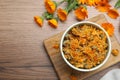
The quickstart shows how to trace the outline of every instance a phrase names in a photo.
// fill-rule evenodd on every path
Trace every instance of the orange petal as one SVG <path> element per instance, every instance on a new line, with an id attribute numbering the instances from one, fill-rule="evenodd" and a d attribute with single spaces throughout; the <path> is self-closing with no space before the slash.
<path id="1" fill-rule="evenodd" d="M 95 1 L 95 5 L 100 4 L 98 3 L 102 0 L 93 0 Z"/>
<path id="2" fill-rule="evenodd" d="M 113 24 L 109 23 L 102 23 L 102 27 L 106 30 L 110 37 L 111 36 L 114 34 L 114 28 Z"/>
<path id="3" fill-rule="evenodd" d="M 99 2 L 96 6 L 97 9 L 101 12 L 107 12 L 110 8 L 111 7 L 110 4 L 109 4 L 105 2 Z"/>
<path id="4" fill-rule="evenodd" d="M 87 0 L 78 0 L 78 3 L 81 4 L 86 4 L 87 2 Z"/>
<path id="5" fill-rule="evenodd" d="M 119 14 L 117 10 L 115 9 L 110 9 L 107 14 L 108 14 L 108 16 L 114 19 L 117 19 L 115 18 L 119 17 Z"/>
<path id="6" fill-rule="evenodd" d="M 88 0 L 87 3 L 90 7 L 91 6 L 95 5 L 96 1 L 95 3 L 95 0 Z"/>
<path id="7" fill-rule="evenodd" d="M 59 48 L 59 44 L 55 44 L 54 46 L 53 44 L 53 48 L 58 49 Z"/>
<path id="8" fill-rule="evenodd" d="M 108 3 L 108 0 L 101 0 L 101 2 Z"/>
<path id="9" fill-rule="evenodd" d="M 77 77 L 78 76 L 72 75 L 70 76 L 70 80 L 78 80 Z"/>

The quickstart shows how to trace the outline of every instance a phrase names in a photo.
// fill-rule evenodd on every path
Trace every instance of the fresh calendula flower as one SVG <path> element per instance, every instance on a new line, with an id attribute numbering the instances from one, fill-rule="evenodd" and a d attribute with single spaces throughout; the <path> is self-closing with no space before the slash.
<path id="1" fill-rule="evenodd" d="M 39 16 L 34 16 L 34 19 L 37 24 L 41 27 L 43 26 L 43 18 Z"/>
<path id="2" fill-rule="evenodd" d="M 114 19 L 117 19 L 115 18 L 119 17 L 119 14 L 117 10 L 115 9 L 110 9 L 107 14 L 108 14 L 108 16 Z"/>
<path id="3" fill-rule="evenodd" d="M 87 2 L 87 0 L 77 0 L 79 4 L 86 4 Z"/>
<path id="4" fill-rule="evenodd" d="M 97 9 L 101 12 L 107 12 L 110 8 L 111 7 L 109 3 L 105 1 L 101 1 L 96 5 L 96 9 Z"/>
<path id="5" fill-rule="evenodd" d="M 45 6 L 47 11 L 52 14 L 55 12 L 57 6 L 55 2 L 50 0 L 45 0 L 44 3 L 45 1 Z"/>
<path id="6" fill-rule="evenodd" d="M 109 23 L 102 23 L 102 27 L 106 30 L 110 37 L 111 36 L 114 34 L 114 28 L 113 24 Z"/>
<path id="7" fill-rule="evenodd" d="M 52 19 L 48 20 L 48 23 L 51 27 L 56 28 L 58 27 L 58 21 L 55 19 Z"/>
<path id="8" fill-rule="evenodd" d="M 78 20 L 84 20 L 87 16 L 88 18 L 88 13 L 86 9 L 87 8 L 85 8 L 81 6 L 82 7 L 77 8 L 75 11 L 75 15 Z"/>
<path id="9" fill-rule="evenodd" d="M 95 1 L 95 5 L 100 4 L 98 3 L 102 0 L 93 0 Z"/>
<path id="10" fill-rule="evenodd" d="M 101 2 L 109 3 L 108 2 L 110 1 L 106 0 L 101 0 Z"/>
<path id="11" fill-rule="evenodd" d="M 94 6 L 96 4 L 96 0 L 88 0 L 87 3 L 89 6 Z"/>
<path id="12" fill-rule="evenodd" d="M 65 21 L 67 18 L 68 12 L 66 10 L 59 8 L 57 11 L 58 18 L 62 21 Z"/>

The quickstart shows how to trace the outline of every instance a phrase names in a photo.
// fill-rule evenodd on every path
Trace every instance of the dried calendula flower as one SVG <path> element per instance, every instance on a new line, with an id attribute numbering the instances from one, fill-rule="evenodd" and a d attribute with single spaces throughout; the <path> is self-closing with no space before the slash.
<path id="1" fill-rule="evenodd" d="M 111 7 L 109 3 L 105 1 L 101 1 L 96 5 L 96 9 L 97 9 L 101 12 L 107 12 L 110 8 Z"/>
<path id="2" fill-rule="evenodd" d="M 108 14 L 108 16 L 114 19 L 117 19 L 115 18 L 119 17 L 119 14 L 117 10 L 115 9 L 110 9 L 107 14 Z"/>
<path id="3" fill-rule="evenodd" d="M 113 49 L 112 52 L 113 55 L 116 56 L 118 55 L 119 51 L 118 49 Z"/>
<path id="4" fill-rule="evenodd" d="M 53 48 L 58 49 L 59 48 L 59 44 L 55 44 L 54 46 L 53 44 Z"/>
<path id="5" fill-rule="evenodd" d="M 45 2 L 45 6 L 47 11 L 52 14 L 55 12 L 57 5 L 54 1 L 48 0 L 43 1 Z"/>
<path id="6" fill-rule="evenodd" d="M 57 14 L 59 18 L 61 21 L 65 21 L 67 18 L 68 12 L 65 10 L 60 8 L 57 10 Z"/>
<path id="7" fill-rule="evenodd" d="M 114 34 L 114 28 L 113 24 L 109 23 L 102 23 L 102 27 L 106 30 L 110 37 L 111 36 Z"/>
<path id="8" fill-rule="evenodd" d="M 51 27 L 56 28 L 58 27 L 58 21 L 55 19 L 52 19 L 48 20 L 48 23 Z"/>
<path id="9" fill-rule="evenodd" d="M 88 17 L 88 13 L 86 9 L 87 8 L 85 8 L 81 6 L 82 7 L 77 8 L 75 11 L 75 15 L 78 20 L 83 20 Z"/>
<path id="10" fill-rule="evenodd" d="M 71 75 L 70 78 L 70 80 L 78 80 L 76 76 L 75 75 Z"/>
<path id="11" fill-rule="evenodd" d="M 43 18 L 39 16 L 34 16 L 34 19 L 37 24 L 41 27 L 43 26 Z"/>

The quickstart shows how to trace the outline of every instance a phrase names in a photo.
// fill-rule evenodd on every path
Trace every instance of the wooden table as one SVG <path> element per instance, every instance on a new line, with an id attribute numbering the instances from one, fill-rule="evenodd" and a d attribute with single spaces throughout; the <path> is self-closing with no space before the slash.
<path id="1" fill-rule="evenodd" d="M 78 21 L 74 18 L 74 14 L 70 13 L 67 21 L 63 23 L 59 22 L 59 27 L 56 29 L 51 28 L 47 23 L 47 21 L 44 22 L 44 26 L 41 28 L 34 22 L 33 17 L 33 16 L 38 15 L 42 15 L 42 14 L 45 10 L 43 0 L 0 0 L 0 80 L 58 80 L 58 78 L 55 72 L 47 54 L 45 49 L 44 48 L 43 44 L 43 40 L 51 36 L 64 30 L 68 28 L 68 26 Z M 101 78 L 105 73 L 112 69 L 116 68 L 120 68 L 120 63 L 119 63 L 115 65 L 90 77 L 89 77 L 89 80 L 97 80 Z M 115 25 L 115 33 L 117 36 L 118 39 L 118 32 L 117 34 L 118 27 L 118 23 L 119 19 L 114 20 L 110 18 L 104 13 L 108 20 L 109 21 Z M 90 18 L 96 15 L 101 14 L 99 12 L 92 7 L 88 7 L 89 14 L 89 18 Z M 112 5 L 114 5 L 116 1 L 113 1 L 113 0 L 109 3 Z M 88 77 L 87 79 L 85 80 L 88 80 Z M 60 0 L 55 0 L 58 1 Z M 120 13 L 120 8 L 119 11 Z"/>

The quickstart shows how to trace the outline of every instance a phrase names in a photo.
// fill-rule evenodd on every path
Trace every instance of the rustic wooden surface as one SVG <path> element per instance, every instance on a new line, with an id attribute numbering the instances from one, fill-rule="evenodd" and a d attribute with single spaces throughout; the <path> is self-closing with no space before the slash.
<path id="1" fill-rule="evenodd" d="M 74 19 L 74 14 L 70 13 L 67 21 L 63 23 L 59 22 L 59 27 L 58 29 L 54 29 L 50 27 L 49 26 L 45 20 L 43 28 L 41 28 L 34 22 L 33 17 L 33 16 L 38 15 L 43 15 L 41 14 L 45 11 L 44 6 L 43 0 L 0 0 L 0 80 L 58 80 L 58 78 L 49 59 L 47 54 L 43 46 L 43 40 L 51 36 L 64 30 L 68 28 L 68 26 L 78 21 Z M 120 67 L 120 63 L 119 63 L 97 74 L 90 77 L 89 76 L 89 80 L 97 80 L 102 77 L 105 73 L 112 69 Z M 101 13 L 104 14 L 107 18 L 107 20 L 115 25 L 115 34 L 117 34 L 118 27 L 118 23 L 119 19 L 114 20 L 108 17 L 105 13 Z M 88 18 L 90 18 L 96 15 L 101 14 L 99 12 L 92 7 L 88 7 L 89 14 Z M 114 5 L 116 1 L 112 0 L 109 4 Z M 55 0 L 58 1 L 60 0 Z M 120 13 L 120 8 L 119 11 Z"/>
<path id="2" fill-rule="evenodd" d="M 44 44 L 46 49 L 51 61 L 52 61 L 53 64 L 57 74 L 58 74 L 58 75 L 60 79 L 61 80 L 70 80 L 71 73 L 72 74 L 76 75 L 77 78 L 78 76 L 78 80 L 82 80 L 94 74 L 107 68 L 119 62 L 120 62 L 120 55 L 116 56 L 113 56 L 112 53 L 109 59 L 106 64 L 99 69 L 91 72 L 85 72 L 87 73 L 83 72 L 79 72 L 75 70 L 74 70 L 67 65 L 66 64 L 62 58 L 61 53 L 60 55 L 60 50 L 58 49 L 53 48 L 54 45 L 59 44 L 60 44 L 60 42 L 63 32 L 60 33 L 49 38 L 45 40 L 44 39 Z M 100 25 L 104 22 L 108 22 L 107 21 L 104 15 L 102 14 L 99 15 L 94 17 L 88 20 L 94 22 Z M 113 49 L 118 49 L 120 52 L 120 46 L 118 42 L 115 37 L 114 35 L 112 38 L 111 36 L 112 48 Z"/>

